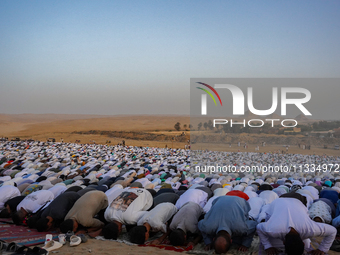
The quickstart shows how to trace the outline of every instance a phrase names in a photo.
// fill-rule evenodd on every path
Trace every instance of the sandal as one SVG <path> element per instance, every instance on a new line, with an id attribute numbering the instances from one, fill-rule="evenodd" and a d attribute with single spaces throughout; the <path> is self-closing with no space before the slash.
<path id="1" fill-rule="evenodd" d="M 81 242 L 84 243 L 88 242 L 87 241 L 87 237 L 83 234 L 78 234 L 80 235 L 76 235 L 81 238 Z"/>
<path id="2" fill-rule="evenodd" d="M 6 251 L 7 249 L 8 243 L 2 240 L 0 240 L 0 253 L 1 255 L 1 251 Z"/>
<path id="3" fill-rule="evenodd" d="M 33 249 L 30 249 L 30 248 L 26 246 L 21 246 L 23 247 L 19 247 L 14 253 L 11 254 L 13 255 L 26 254 Z"/>
<path id="4" fill-rule="evenodd" d="M 65 235 L 65 240 L 69 242 L 70 242 L 70 237 L 74 235 L 74 232 L 72 231 L 68 231 Z"/>
<path id="5" fill-rule="evenodd" d="M 26 255 L 47 255 L 48 253 L 48 251 L 39 247 L 34 247 L 34 248 L 27 252 Z"/>
<path id="6" fill-rule="evenodd" d="M 9 243 L 6 249 L 6 251 L 10 252 L 14 252 L 17 251 L 18 247 L 19 248 L 15 242 L 10 242 L 12 243 Z"/>

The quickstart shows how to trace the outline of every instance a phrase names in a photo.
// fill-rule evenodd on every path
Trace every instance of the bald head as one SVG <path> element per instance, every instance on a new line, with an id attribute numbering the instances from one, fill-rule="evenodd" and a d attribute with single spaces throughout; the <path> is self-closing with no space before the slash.
<path id="1" fill-rule="evenodd" d="M 224 234 L 222 235 L 217 235 L 217 236 L 214 243 L 215 252 L 218 254 L 225 253 L 228 251 L 231 245 L 231 239 L 229 234 Z"/>

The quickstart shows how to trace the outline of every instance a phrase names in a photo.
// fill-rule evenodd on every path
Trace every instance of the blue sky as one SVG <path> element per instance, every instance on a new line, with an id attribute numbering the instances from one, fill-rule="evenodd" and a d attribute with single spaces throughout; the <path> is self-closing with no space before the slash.
<path id="1" fill-rule="evenodd" d="M 207 78 L 212 77 L 339 77 L 340 65 L 340 1 L 332 1 L 160 1 L 2 1 L 0 3 L 0 113 L 71 113 L 96 114 L 189 114 L 190 88 L 190 78 L 199 77 Z"/>

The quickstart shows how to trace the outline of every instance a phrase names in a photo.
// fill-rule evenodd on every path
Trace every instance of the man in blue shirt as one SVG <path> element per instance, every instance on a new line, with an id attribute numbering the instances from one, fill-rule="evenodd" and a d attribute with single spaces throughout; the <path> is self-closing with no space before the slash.
<path id="1" fill-rule="evenodd" d="M 216 253 L 224 253 L 228 251 L 231 245 L 233 239 L 234 242 L 240 245 L 239 251 L 247 251 L 251 245 L 256 229 L 256 222 L 250 219 L 248 214 L 251 208 L 245 199 L 235 196 L 221 196 L 213 201 L 212 207 L 202 220 L 198 223 L 198 227 L 201 232 L 207 249 L 211 249 L 213 245 Z"/>

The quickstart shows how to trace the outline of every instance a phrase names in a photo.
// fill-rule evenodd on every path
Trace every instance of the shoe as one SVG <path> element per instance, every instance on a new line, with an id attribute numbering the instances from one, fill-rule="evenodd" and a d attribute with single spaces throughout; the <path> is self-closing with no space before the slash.
<path id="1" fill-rule="evenodd" d="M 53 239 L 53 235 L 51 234 L 47 234 L 46 237 L 44 245 L 45 244 L 46 246 L 47 243 Z"/>
<path id="2" fill-rule="evenodd" d="M 68 231 L 65 235 L 65 237 L 66 241 L 70 242 L 70 237 L 74 235 L 74 232 L 72 231 Z"/>
<path id="3" fill-rule="evenodd" d="M 26 254 L 27 255 L 48 255 L 48 251 L 39 247 L 34 247 L 34 248 L 27 251 Z"/>
<path id="4" fill-rule="evenodd" d="M 17 251 L 18 247 L 19 248 L 15 242 L 10 242 L 12 243 L 9 243 L 6 249 L 7 252 L 13 252 Z"/>
<path id="5" fill-rule="evenodd" d="M 33 250 L 31 249 L 30 248 L 26 246 L 21 246 L 23 247 L 19 247 L 14 253 L 10 254 L 12 255 L 27 254 Z"/>
<path id="6" fill-rule="evenodd" d="M 44 249 L 49 252 L 50 251 L 51 251 L 61 248 L 63 245 L 60 243 L 56 241 L 50 240 L 52 241 L 47 242 L 45 246 L 41 248 Z"/>
<path id="7" fill-rule="evenodd" d="M 71 235 L 70 241 L 70 245 L 71 247 L 79 245 L 82 241 L 81 238 L 75 235 L 73 235 L 72 237 Z"/>
<path id="8" fill-rule="evenodd" d="M 87 242 L 87 238 L 84 234 L 80 234 L 77 236 L 81 238 L 81 243 L 86 243 Z"/>
<path id="9" fill-rule="evenodd" d="M 59 244 L 60 242 L 63 246 L 66 242 L 66 235 L 64 234 L 59 234 L 58 236 L 59 240 Z"/>
<path id="10" fill-rule="evenodd" d="M 1 255 L 1 251 L 6 251 L 7 249 L 8 243 L 2 240 L 0 240 L 0 253 Z"/>

